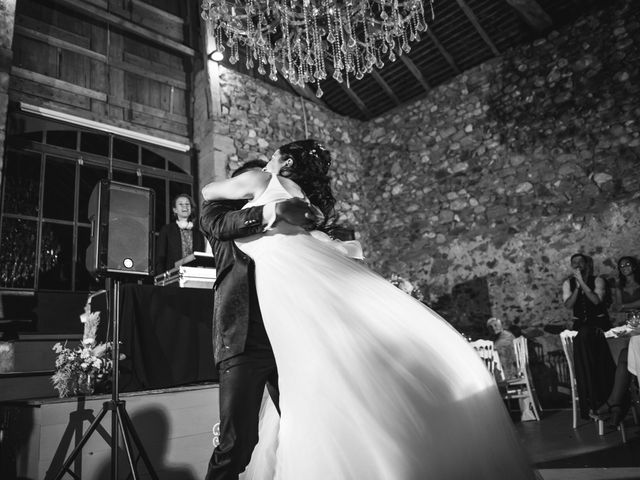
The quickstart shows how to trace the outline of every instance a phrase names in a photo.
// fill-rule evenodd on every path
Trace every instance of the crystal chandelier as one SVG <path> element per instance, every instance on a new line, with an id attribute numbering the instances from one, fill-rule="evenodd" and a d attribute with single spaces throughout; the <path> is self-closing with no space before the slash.
<path id="1" fill-rule="evenodd" d="M 420 41 L 420 33 L 428 29 L 422 0 L 202 0 L 202 17 L 209 22 L 218 53 L 224 53 L 228 49 L 229 61 L 233 64 L 239 61 L 239 46 L 244 46 L 246 66 L 249 70 L 257 63 L 259 73 L 270 77 L 275 82 L 278 70 L 291 83 L 301 87 L 315 83 L 317 97 L 323 96 L 319 81 L 327 78 L 328 70 L 336 81 L 349 83 L 350 76 L 360 80 L 375 67 L 381 70 L 386 60 L 395 61 L 397 56 L 410 51 L 410 42 Z M 424 0 L 429 10 L 429 17 L 433 19 L 433 0 Z"/>

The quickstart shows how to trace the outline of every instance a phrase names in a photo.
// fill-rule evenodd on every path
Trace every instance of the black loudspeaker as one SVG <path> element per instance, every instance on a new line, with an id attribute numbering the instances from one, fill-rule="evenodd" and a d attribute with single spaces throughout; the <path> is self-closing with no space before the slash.
<path id="1" fill-rule="evenodd" d="M 91 225 L 91 240 L 86 252 L 85 263 L 87 269 L 93 276 L 138 275 L 146 276 L 153 274 L 153 233 L 154 191 L 146 188 L 102 179 L 94 188 L 89 200 L 88 215 Z"/>

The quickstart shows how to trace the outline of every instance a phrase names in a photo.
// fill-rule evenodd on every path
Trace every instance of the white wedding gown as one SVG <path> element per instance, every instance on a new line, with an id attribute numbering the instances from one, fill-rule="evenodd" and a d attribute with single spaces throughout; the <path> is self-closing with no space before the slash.
<path id="1" fill-rule="evenodd" d="M 457 332 L 437 314 L 356 261 L 346 257 L 331 241 L 321 241 L 298 227 L 280 223 L 272 231 L 236 242 L 255 262 L 256 287 L 266 330 L 272 343 L 279 373 L 281 418 L 270 401 L 263 402 L 258 445 L 242 480 L 360 480 L 535 479 L 493 380 L 477 354 Z M 258 205 L 291 197 L 274 174 L 265 192 L 247 206 Z"/>

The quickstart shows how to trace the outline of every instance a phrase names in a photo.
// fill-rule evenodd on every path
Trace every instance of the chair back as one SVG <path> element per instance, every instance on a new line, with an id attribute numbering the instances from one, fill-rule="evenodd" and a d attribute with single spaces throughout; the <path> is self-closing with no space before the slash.
<path id="1" fill-rule="evenodd" d="M 480 339 L 469 343 L 479 355 L 487 367 L 490 373 L 494 373 L 496 367 L 495 363 L 495 359 L 497 356 L 495 353 L 493 341 Z"/>
<path id="2" fill-rule="evenodd" d="M 526 337 L 520 336 L 515 339 L 513 343 L 515 354 L 517 374 L 518 377 L 524 377 L 527 373 L 526 369 L 527 369 L 529 364 L 528 345 L 528 341 Z"/>
<path id="3" fill-rule="evenodd" d="M 576 379 L 574 361 L 573 344 L 574 338 L 578 332 L 571 330 L 564 330 L 559 334 L 563 350 L 566 358 L 569 371 L 570 381 L 572 389 L 576 388 L 575 387 L 575 383 Z"/>

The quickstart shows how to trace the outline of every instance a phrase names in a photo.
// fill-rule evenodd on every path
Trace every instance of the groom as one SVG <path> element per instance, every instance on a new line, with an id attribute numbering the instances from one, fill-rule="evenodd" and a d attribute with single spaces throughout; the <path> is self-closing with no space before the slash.
<path id="1" fill-rule="evenodd" d="M 234 239 L 259 234 L 280 219 L 296 225 L 306 225 L 314 219 L 306 203 L 299 199 L 292 199 L 280 203 L 241 209 L 246 201 L 207 201 L 203 203 L 200 219 L 200 226 L 211 245 L 216 263 L 217 275 L 214 287 L 213 339 L 215 363 L 219 373 L 220 443 L 214 450 L 209 463 L 206 480 L 237 480 L 239 475 L 246 468 L 258 439 L 258 417 L 265 384 L 272 400 L 278 409 L 277 371 L 273 352 L 263 323 L 255 287 L 254 270 L 255 266 L 251 259 L 235 246 Z M 266 163 L 260 160 L 254 160 L 246 163 L 234 172 L 232 177 L 253 169 L 261 169 Z"/>

